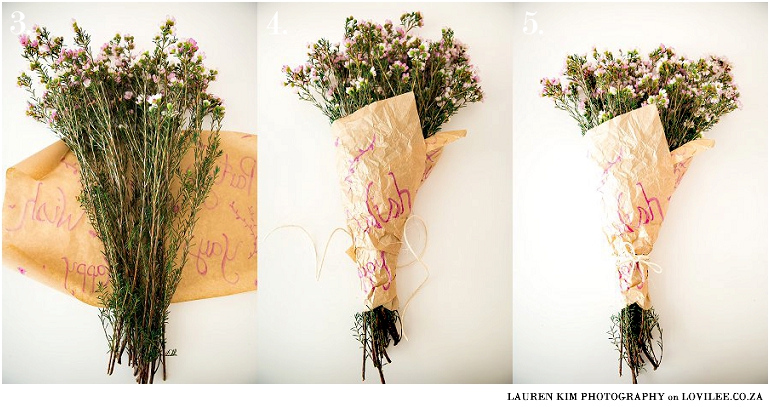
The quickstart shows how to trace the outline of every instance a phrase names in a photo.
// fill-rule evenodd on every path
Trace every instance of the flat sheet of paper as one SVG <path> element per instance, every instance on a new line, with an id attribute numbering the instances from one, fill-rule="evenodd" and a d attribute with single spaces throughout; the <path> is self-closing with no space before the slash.
<path id="1" fill-rule="evenodd" d="M 443 146 L 465 135 L 465 131 L 439 133 L 425 140 L 423 136 L 413 93 L 405 94 L 371 104 L 333 123 L 332 127 L 337 153 L 337 164 L 348 226 L 353 238 L 353 245 L 348 253 L 357 264 L 359 277 L 366 296 L 366 307 L 373 309 L 381 305 L 392 310 L 398 310 L 398 300 L 395 281 L 398 256 L 401 246 L 405 223 L 411 212 L 418 188 L 427 177 L 440 156 Z"/>
<path id="2" fill-rule="evenodd" d="M 107 266 L 101 253 L 102 247 L 77 200 L 80 189 L 77 160 L 63 142 L 59 141 L 7 170 L 6 189 L 3 207 L 3 263 L 10 268 L 92 305 L 99 306 L 95 290 L 99 282 L 108 283 Z M 249 134 L 222 130 L 220 134 L 224 153 L 218 162 L 220 172 L 197 222 L 187 263 L 173 301 L 179 302 L 234 294 L 257 289 L 257 136 Z"/>
<path id="3" fill-rule="evenodd" d="M 671 196 L 688 167 L 693 155 L 714 145 L 712 140 L 694 140 L 671 153 L 655 105 L 649 105 L 612 119 L 586 133 L 589 159 L 596 165 L 599 182 L 598 188 L 605 217 L 602 226 L 604 233 L 616 256 L 623 252 L 625 243 L 631 244 L 635 255 L 645 255 L 651 252 L 665 218 Z M 619 276 L 621 291 L 627 304 L 636 303 L 646 310 L 651 306 L 648 291 L 646 266 L 637 264 L 620 265 Z"/>

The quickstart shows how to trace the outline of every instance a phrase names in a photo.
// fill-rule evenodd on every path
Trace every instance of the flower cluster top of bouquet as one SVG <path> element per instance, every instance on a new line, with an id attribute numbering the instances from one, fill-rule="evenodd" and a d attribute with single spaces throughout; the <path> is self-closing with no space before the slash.
<path id="1" fill-rule="evenodd" d="M 39 79 L 45 90 L 38 96 L 31 76 L 24 71 L 18 78 L 18 85 L 28 90 L 31 96 L 27 114 L 40 122 L 50 125 L 65 141 L 91 125 L 82 116 L 93 109 L 78 110 L 83 107 L 94 107 L 98 100 L 109 100 L 107 104 L 99 107 L 105 115 L 109 112 L 117 134 L 131 134 L 146 116 L 161 117 L 170 127 L 179 128 L 186 119 L 196 123 L 209 114 L 217 123 L 225 115 L 221 99 L 206 92 L 209 82 L 216 78 L 217 72 L 203 67 L 204 54 L 199 52 L 195 39 L 177 40 L 175 34 L 175 20 L 169 17 L 161 27 L 160 33 L 154 37 L 155 49 L 135 56 L 134 36 L 116 34 L 112 40 L 102 46 L 95 58 L 90 48 L 90 37 L 74 20 L 75 48 L 64 48 L 63 37 L 52 37 L 45 27 L 33 26 L 34 36 L 20 35 L 24 58 L 30 61 L 30 69 Z M 184 112 L 192 113 L 190 117 L 185 117 Z"/>
<path id="2" fill-rule="evenodd" d="M 394 25 L 389 19 L 383 25 L 369 21 L 360 22 L 352 17 L 346 19 L 343 43 L 332 43 L 324 38 L 309 46 L 308 62 L 293 69 L 288 66 L 283 67 L 286 77 L 284 85 L 296 88 L 301 99 L 312 102 L 332 121 L 348 115 L 371 103 L 412 91 L 415 95 L 417 107 L 425 138 L 437 133 L 453 114 L 469 103 L 481 101 L 483 97 L 475 67 L 470 64 L 466 46 L 454 38 L 454 32 L 447 28 L 443 29 L 441 40 L 431 41 L 411 34 L 412 29 L 423 26 L 423 18 L 420 11 L 401 15 L 401 25 Z"/>
<path id="3" fill-rule="evenodd" d="M 649 104 L 657 105 L 666 136 L 671 150 L 700 137 L 704 131 L 709 130 L 721 116 L 740 107 L 739 94 L 733 80 L 730 64 L 723 58 L 712 56 L 693 61 L 677 54 L 674 49 L 661 44 L 645 58 L 637 50 L 601 53 L 594 48 L 591 60 L 587 55 L 568 55 L 563 75 L 567 78 L 564 85 L 559 78 L 542 78 L 542 96 L 554 99 L 557 108 L 567 111 L 578 123 L 583 133 L 612 118 Z"/>

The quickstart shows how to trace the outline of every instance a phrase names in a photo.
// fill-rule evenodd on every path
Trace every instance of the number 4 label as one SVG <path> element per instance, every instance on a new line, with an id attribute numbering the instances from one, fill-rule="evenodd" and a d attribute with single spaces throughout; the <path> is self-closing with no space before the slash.
<path id="1" fill-rule="evenodd" d="M 272 31 L 271 34 L 272 35 L 288 34 L 286 30 L 282 30 L 282 32 L 279 28 L 278 17 L 278 12 L 276 12 L 271 19 L 268 24 L 267 29 Z"/>

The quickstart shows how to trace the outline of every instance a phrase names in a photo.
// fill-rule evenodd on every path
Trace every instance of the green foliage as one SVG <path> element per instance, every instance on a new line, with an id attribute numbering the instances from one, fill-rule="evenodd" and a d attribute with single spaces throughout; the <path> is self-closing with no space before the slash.
<path id="1" fill-rule="evenodd" d="M 612 326 L 608 333 L 619 354 L 619 373 L 622 377 L 622 367 L 624 360 L 631 371 L 633 383 L 636 384 L 639 372 L 644 370 L 645 358 L 653 365 L 653 370 L 657 369 L 662 359 L 663 346 L 662 341 L 662 331 L 659 324 L 659 319 L 653 308 L 645 310 L 635 303 L 625 307 L 617 314 L 611 317 Z M 655 353 L 653 343 L 656 343 L 661 353 L 660 359 Z"/>
<path id="2" fill-rule="evenodd" d="M 34 38 L 20 37 L 24 58 L 30 62 L 30 73 L 21 73 L 17 83 L 30 93 L 28 115 L 49 126 L 74 153 L 79 163 L 82 192 L 78 199 L 103 246 L 103 255 L 109 267 L 109 285 L 99 284 L 100 316 L 110 348 L 109 374 L 125 353 L 139 383 L 151 383 L 157 370 L 163 365 L 165 379 L 165 358 L 176 353 L 166 348 L 166 327 L 169 305 L 181 277 L 198 212 L 216 178 L 215 160 L 221 155 L 219 136 L 224 110 L 220 99 L 206 92 L 209 82 L 215 79 L 217 72 L 204 69 L 202 56 L 194 39 L 178 40 L 175 35 L 175 20 L 167 19 L 154 39 L 155 49 L 136 56 L 133 36 L 117 34 L 94 58 L 88 34 L 74 22 L 75 48 L 65 49 L 63 37 L 52 37 L 44 27 L 34 27 Z M 190 150 L 195 160 L 189 168 L 182 168 L 182 159 Z M 41 96 L 31 76 L 36 76 L 44 90 Z M 209 137 L 202 137 L 204 128 L 209 128 Z"/>
<path id="3" fill-rule="evenodd" d="M 383 359 L 390 363 L 391 361 L 386 350 L 392 341 L 395 347 L 400 341 L 400 337 L 399 330 L 401 321 L 398 312 L 387 309 L 382 306 L 355 315 L 355 324 L 352 329 L 356 338 L 360 343 L 363 351 L 362 372 L 362 380 L 365 380 L 365 370 L 367 358 L 371 359 L 373 364 L 378 370 L 381 381 L 384 385 L 385 381 L 382 369 L 383 365 Z"/>

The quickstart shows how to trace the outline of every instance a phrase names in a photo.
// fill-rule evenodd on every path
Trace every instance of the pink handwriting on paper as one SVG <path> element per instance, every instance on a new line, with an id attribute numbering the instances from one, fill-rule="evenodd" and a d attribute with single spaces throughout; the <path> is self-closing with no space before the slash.
<path id="1" fill-rule="evenodd" d="M 199 274 L 204 275 L 208 274 L 209 260 L 213 260 L 219 263 L 220 271 L 224 280 L 229 283 L 234 284 L 238 282 L 240 277 L 237 272 L 233 272 L 234 280 L 228 279 L 227 263 L 235 259 L 240 242 L 235 245 L 235 247 L 231 247 L 229 238 L 225 233 L 221 233 L 222 241 L 206 239 L 200 239 L 199 243 L 190 251 L 190 256 L 195 259 L 196 268 Z"/>
<path id="2" fill-rule="evenodd" d="M 44 182 L 38 182 L 36 189 L 35 196 L 24 203 L 23 211 L 16 226 L 5 229 L 9 231 L 15 231 L 20 229 L 25 226 L 27 220 L 38 222 L 48 223 L 58 228 L 63 228 L 72 231 L 80 222 L 86 213 L 80 211 L 73 222 L 73 211 L 67 212 L 67 200 L 63 190 L 57 186 L 58 195 L 55 202 L 45 202 L 41 197 L 41 188 Z"/>
<path id="3" fill-rule="evenodd" d="M 393 184 L 397 194 L 398 200 L 391 197 L 387 198 L 388 210 L 387 218 L 383 218 L 380 212 L 380 206 L 372 202 L 371 188 L 374 183 L 373 181 L 368 184 L 366 192 L 366 203 L 369 214 L 374 218 L 376 223 L 374 226 L 379 229 L 382 228 L 382 224 L 390 222 L 405 213 L 408 204 L 408 209 L 411 210 L 412 205 L 410 192 L 406 189 L 399 189 L 397 181 L 392 171 L 387 174 L 392 178 Z M 406 197 L 406 204 L 404 201 L 404 197 Z"/>
<path id="4" fill-rule="evenodd" d="M 217 189 L 222 188 L 229 188 L 244 191 L 248 194 L 251 194 L 255 187 L 256 179 L 256 159 L 252 157 L 242 157 L 238 159 L 226 153 L 224 156 L 224 162 L 216 162 L 220 169 L 217 179 L 214 182 L 214 188 L 210 191 L 203 204 L 206 209 L 211 210 L 217 208 L 220 202 L 220 196 Z M 189 165 L 183 171 L 189 171 L 193 166 Z M 237 161 L 237 168 L 233 161 Z"/>
<path id="5" fill-rule="evenodd" d="M 253 247 L 248 256 L 249 260 L 250 259 L 257 254 L 257 238 L 256 231 L 257 227 L 256 220 L 256 214 L 255 210 L 253 206 L 248 206 L 248 218 L 240 213 L 236 207 L 236 202 L 231 200 L 230 207 L 235 216 L 236 220 L 239 220 L 248 231 L 253 241 Z"/>
<path id="6" fill-rule="evenodd" d="M 72 260 L 65 256 L 61 258 L 65 264 L 65 273 L 64 286 L 65 290 L 69 290 L 74 293 L 74 289 L 68 286 L 69 279 L 74 279 L 74 285 L 79 287 L 83 293 L 89 292 L 91 293 L 95 292 L 97 280 L 102 281 L 107 274 L 108 270 L 107 266 L 102 264 L 90 264 Z M 82 275 L 82 285 L 81 282 L 81 277 Z"/>
<path id="7" fill-rule="evenodd" d="M 367 148 L 363 149 L 359 149 L 359 152 L 357 156 L 353 158 L 350 162 L 349 170 L 351 173 L 354 172 L 354 166 L 360 161 L 361 157 L 365 155 L 368 152 L 374 151 L 375 146 L 376 142 L 376 134 L 373 133 L 372 140 Z"/>
<path id="8" fill-rule="evenodd" d="M 74 175 L 77 175 L 79 171 L 79 163 L 76 162 L 78 161 L 70 162 L 66 161 L 67 156 L 65 154 L 65 156 L 61 158 L 60 162 L 64 165 L 64 167 L 71 171 Z"/>
<path id="9" fill-rule="evenodd" d="M 372 137 L 370 144 L 364 149 L 358 149 L 359 151 L 357 155 L 353 159 L 348 161 L 348 174 L 345 178 L 345 181 L 349 184 L 353 184 L 352 176 L 355 172 L 356 168 L 355 168 L 363 156 L 368 152 L 372 152 L 374 151 L 377 138 L 375 133 Z"/>
<path id="10" fill-rule="evenodd" d="M 353 216 L 349 209 L 346 209 L 346 215 L 349 220 L 355 221 L 358 232 L 364 233 L 368 232 L 372 226 L 375 226 L 377 221 L 374 217 L 368 214 L 361 214 L 357 216 Z"/>
<path id="11" fill-rule="evenodd" d="M 637 271 L 642 274 L 642 271 L 638 262 L 632 262 L 631 263 L 625 264 L 618 269 L 619 284 L 622 292 L 626 292 L 630 290 L 633 276 L 633 273 Z M 636 285 L 636 288 L 641 290 L 645 284 L 644 278 L 640 283 Z"/>
<path id="12" fill-rule="evenodd" d="M 219 206 L 218 205 L 220 200 L 218 193 L 212 188 L 205 200 L 204 199 L 203 206 L 207 209 L 212 210 Z"/>
<path id="13" fill-rule="evenodd" d="M 678 187 L 683 177 L 687 170 L 688 166 L 691 161 L 691 157 L 676 164 L 674 169 L 674 173 L 676 177 L 675 188 Z"/>
<path id="14" fill-rule="evenodd" d="M 637 220 L 634 225 L 633 215 L 629 216 L 624 214 L 619 210 L 617 211 L 619 219 L 623 226 L 621 233 L 632 233 L 635 231 L 634 227 L 637 229 L 649 223 L 655 219 L 655 209 L 652 204 L 656 205 L 657 212 L 662 221 L 664 217 L 658 197 L 648 197 L 643 185 L 637 181 L 636 186 L 641 189 L 644 200 L 646 206 L 637 206 L 636 214 L 638 214 Z M 618 208 L 622 207 L 623 194 L 621 192 L 618 196 Z"/>
<path id="15" fill-rule="evenodd" d="M 235 189 L 244 190 L 249 194 L 251 194 L 256 178 L 256 159 L 252 157 L 243 157 L 237 160 L 228 154 L 224 154 L 224 161 L 217 164 L 220 168 L 219 176 L 214 185 L 224 185 Z M 238 161 L 237 169 L 231 161 Z"/>
<path id="16" fill-rule="evenodd" d="M 430 174 L 435 167 L 435 162 L 434 157 L 441 153 L 441 149 L 438 149 L 426 154 L 426 167 L 422 179 L 423 183 L 427 179 Z"/>
<path id="17" fill-rule="evenodd" d="M 386 292 L 390 288 L 392 281 L 392 274 L 390 269 L 385 260 L 385 252 L 380 250 L 380 259 L 376 261 L 371 261 L 366 263 L 358 268 L 358 275 L 364 288 L 364 291 L 369 292 L 373 290 L 376 283 L 375 274 L 379 269 L 383 269 L 386 273 L 388 277 L 387 282 L 381 286 Z"/>
<path id="18" fill-rule="evenodd" d="M 607 178 L 609 174 L 609 170 L 614 166 L 619 163 L 622 159 L 622 153 L 619 153 L 616 159 L 611 162 L 606 163 L 608 164 L 604 167 L 602 175 L 600 180 L 600 184 L 598 188 L 597 187 L 597 191 L 600 191 L 601 189 L 605 184 L 607 180 Z"/>

